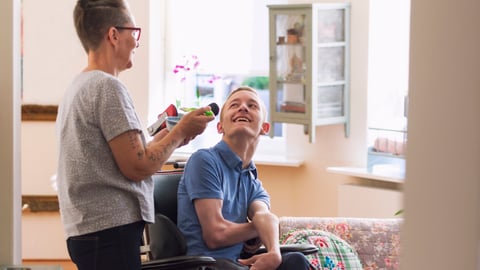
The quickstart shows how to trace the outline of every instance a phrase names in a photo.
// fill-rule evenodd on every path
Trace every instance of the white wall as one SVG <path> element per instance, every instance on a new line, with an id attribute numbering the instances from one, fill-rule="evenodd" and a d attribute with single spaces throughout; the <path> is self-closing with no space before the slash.
<path id="1" fill-rule="evenodd" d="M 405 223 L 402 239 L 402 248 L 401 269 L 434 269 L 438 270 L 457 269 L 480 269 L 479 259 L 480 227 L 479 213 L 480 201 L 480 79 L 480 33 L 478 29 L 480 22 L 480 2 L 476 0 L 458 0 L 454 1 L 442 0 L 412 0 L 410 74 L 409 148 L 407 163 L 407 179 L 405 189 Z"/>
<path id="2" fill-rule="evenodd" d="M 74 75 L 86 66 L 86 55 L 78 40 L 73 25 L 73 8 L 76 2 L 73 0 L 64 1 L 54 0 L 38 1 L 34 0 L 23 0 L 22 11 L 23 9 L 23 74 L 24 78 L 23 85 L 23 93 L 22 102 L 28 104 L 58 104 L 66 87 L 68 86 Z"/>
<path id="3" fill-rule="evenodd" d="M 338 190 L 338 215 L 344 217 L 373 218 L 392 218 L 394 214 L 401 209 L 403 209 L 403 191 L 391 188 L 363 185 L 356 183 L 358 184 L 349 184 L 339 185 Z"/>

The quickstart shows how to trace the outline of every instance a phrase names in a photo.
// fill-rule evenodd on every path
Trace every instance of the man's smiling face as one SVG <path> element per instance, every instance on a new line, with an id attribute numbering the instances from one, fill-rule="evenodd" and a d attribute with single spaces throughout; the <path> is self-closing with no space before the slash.
<path id="1" fill-rule="evenodd" d="M 237 135 L 243 134 L 255 137 L 266 134 L 268 132 L 269 124 L 264 122 L 265 118 L 264 106 L 257 93 L 251 90 L 240 90 L 231 94 L 223 106 L 220 116 L 220 120 L 217 126 L 218 133 L 222 133 L 226 136 Z"/>

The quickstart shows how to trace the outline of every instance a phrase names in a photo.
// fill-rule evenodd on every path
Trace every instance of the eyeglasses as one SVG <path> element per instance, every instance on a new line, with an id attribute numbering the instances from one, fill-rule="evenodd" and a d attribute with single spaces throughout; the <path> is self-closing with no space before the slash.
<path id="1" fill-rule="evenodd" d="M 132 30 L 132 34 L 136 41 L 139 41 L 141 34 L 141 28 L 137 27 L 127 27 L 119 26 L 115 26 L 116 29 L 121 30 Z"/>

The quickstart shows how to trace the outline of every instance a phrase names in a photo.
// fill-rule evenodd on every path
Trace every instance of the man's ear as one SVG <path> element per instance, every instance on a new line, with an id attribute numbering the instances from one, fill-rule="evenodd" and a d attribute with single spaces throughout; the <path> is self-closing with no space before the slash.
<path id="1" fill-rule="evenodd" d="M 270 130 L 270 126 L 271 126 L 269 122 L 264 122 L 262 125 L 261 133 L 259 134 L 264 135 L 268 134 L 269 130 Z"/>
<path id="2" fill-rule="evenodd" d="M 224 133 L 222 125 L 220 121 L 218 122 L 217 123 L 217 131 L 219 134 L 223 134 Z"/>

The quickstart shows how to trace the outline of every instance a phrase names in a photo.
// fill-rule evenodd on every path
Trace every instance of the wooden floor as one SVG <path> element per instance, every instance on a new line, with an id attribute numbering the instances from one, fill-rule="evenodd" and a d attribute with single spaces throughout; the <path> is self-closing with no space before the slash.
<path id="1" fill-rule="evenodd" d="M 36 265 L 51 266 L 49 265 L 56 266 L 60 266 L 64 269 L 62 270 L 77 270 L 76 266 L 70 261 L 68 260 L 24 260 L 22 264 L 25 265 Z"/>

